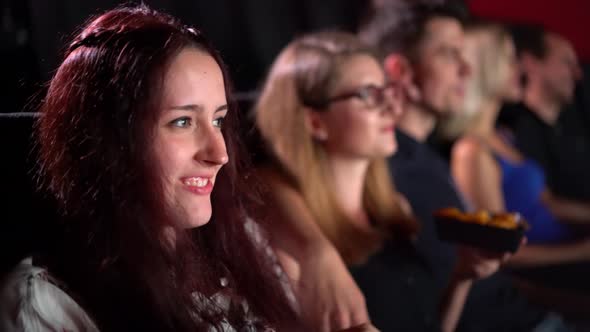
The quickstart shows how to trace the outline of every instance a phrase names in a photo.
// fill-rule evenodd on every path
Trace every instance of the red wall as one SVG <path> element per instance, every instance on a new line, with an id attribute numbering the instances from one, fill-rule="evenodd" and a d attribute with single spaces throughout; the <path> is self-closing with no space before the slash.
<path id="1" fill-rule="evenodd" d="M 563 35 L 567 38 L 572 41 L 580 58 L 585 62 L 590 62 L 590 0 L 466 0 L 472 13 L 478 16 L 512 22 L 522 22 L 539 23 L 548 28 Z"/>

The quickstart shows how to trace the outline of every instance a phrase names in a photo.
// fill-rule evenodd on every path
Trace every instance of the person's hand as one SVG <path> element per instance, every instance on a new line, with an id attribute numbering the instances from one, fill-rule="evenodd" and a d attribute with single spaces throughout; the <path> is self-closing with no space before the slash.
<path id="1" fill-rule="evenodd" d="M 324 332 L 336 331 L 354 327 L 369 322 L 364 296 L 353 279 L 337 251 L 331 246 L 324 246 L 311 253 L 305 259 L 301 259 L 297 264 L 299 270 L 292 283 L 299 305 L 300 315 L 305 323 L 316 330 Z"/>
<path id="2" fill-rule="evenodd" d="M 455 269 L 455 277 L 459 279 L 472 280 L 477 280 L 486 278 L 497 272 L 504 263 L 509 260 L 512 255 L 510 252 L 501 252 L 491 251 L 463 245 L 459 245 L 457 249 L 458 259 Z M 520 245 L 519 249 L 527 242 L 524 238 Z"/>

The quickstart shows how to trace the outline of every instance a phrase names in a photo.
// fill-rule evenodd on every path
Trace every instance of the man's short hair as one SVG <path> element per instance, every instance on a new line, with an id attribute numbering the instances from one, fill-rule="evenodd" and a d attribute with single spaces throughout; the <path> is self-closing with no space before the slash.
<path id="1" fill-rule="evenodd" d="M 392 53 L 399 53 L 414 59 L 416 47 L 424 37 L 427 23 L 434 18 L 452 18 L 463 24 L 467 18 L 467 11 L 465 6 L 455 2 L 439 1 L 397 0 L 383 1 L 381 6 L 371 8 L 360 24 L 359 35 L 365 42 L 378 49 L 382 57 Z"/>
<path id="2" fill-rule="evenodd" d="M 523 24 L 513 25 L 509 28 L 515 43 L 517 53 L 519 57 L 524 53 L 528 53 L 539 59 L 544 59 L 548 52 L 548 47 L 546 41 L 546 37 L 547 31 L 541 25 Z"/>

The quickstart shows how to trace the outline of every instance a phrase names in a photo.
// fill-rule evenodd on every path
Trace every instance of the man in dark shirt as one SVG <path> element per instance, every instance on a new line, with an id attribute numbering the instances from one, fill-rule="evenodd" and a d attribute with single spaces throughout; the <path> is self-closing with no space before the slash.
<path id="1" fill-rule="evenodd" d="M 539 27 L 527 26 L 512 29 L 525 79 L 524 101 L 516 105 L 507 105 L 503 110 L 500 118 L 502 123 L 512 129 L 515 145 L 527 158 L 531 158 L 541 165 L 545 172 L 548 186 L 556 195 L 573 199 L 590 200 L 590 134 L 581 112 L 573 106 L 575 82 L 581 78 L 581 72 L 575 52 L 569 41 L 554 33 L 545 31 Z"/>
<path id="2" fill-rule="evenodd" d="M 417 248 L 427 258 L 440 285 L 444 285 L 451 272 L 452 263 L 455 259 L 453 247 L 437 238 L 432 212 L 438 209 L 451 206 L 466 209 L 465 205 L 455 188 L 447 165 L 442 158 L 423 142 L 421 142 L 397 129 L 398 151 L 390 162 L 397 189 L 407 197 L 421 223 L 422 228 L 417 240 Z M 529 331 L 543 319 L 544 312 L 528 303 L 512 285 L 510 278 L 504 273 L 500 272 L 475 284 L 471 290 L 457 331 Z"/>
<path id="3" fill-rule="evenodd" d="M 463 30 L 460 18 L 448 7 L 422 12 L 393 8 L 379 10 L 361 32 L 361 37 L 378 48 L 383 54 L 383 64 L 389 79 L 399 82 L 405 87 L 404 112 L 398 122 L 397 136 L 398 149 L 390 164 L 397 189 L 408 199 L 415 215 L 419 218 L 422 228 L 417 238 L 416 249 L 427 262 L 439 289 L 445 286 L 450 277 L 453 264 L 457 256 L 452 245 L 440 241 L 437 237 L 432 213 L 437 209 L 454 206 L 465 210 L 466 206 L 456 190 L 446 163 L 424 143 L 439 119 L 459 108 L 463 101 L 465 80 L 469 74 L 469 69 L 462 58 Z M 527 302 L 513 286 L 505 274 L 497 273 L 491 277 L 477 282 L 471 289 L 458 326 L 458 331 L 529 331 L 542 324 L 548 324 L 546 313 Z"/>

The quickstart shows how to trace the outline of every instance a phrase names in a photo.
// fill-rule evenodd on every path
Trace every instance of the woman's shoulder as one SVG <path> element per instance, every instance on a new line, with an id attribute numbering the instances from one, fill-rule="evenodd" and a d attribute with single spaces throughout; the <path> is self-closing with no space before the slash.
<path id="1" fill-rule="evenodd" d="M 489 144 L 483 139 L 479 137 L 471 135 L 467 135 L 458 139 L 453 145 L 451 153 L 451 160 L 454 162 L 474 164 L 473 163 L 479 164 L 488 161 L 493 154 Z"/>
<path id="2" fill-rule="evenodd" d="M 457 140 L 453 145 L 453 153 L 490 153 L 490 146 L 488 142 L 483 138 L 477 136 L 471 135 L 465 135 Z"/>
<path id="3" fill-rule="evenodd" d="M 2 305 L 0 311 L 0 330 L 5 331 L 98 331 L 97 327 L 86 313 L 56 282 L 45 269 L 33 265 L 31 258 L 27 258 L 22 261 L 10 272 L 3 278 L 0 284 L 0 301 Z"/>

